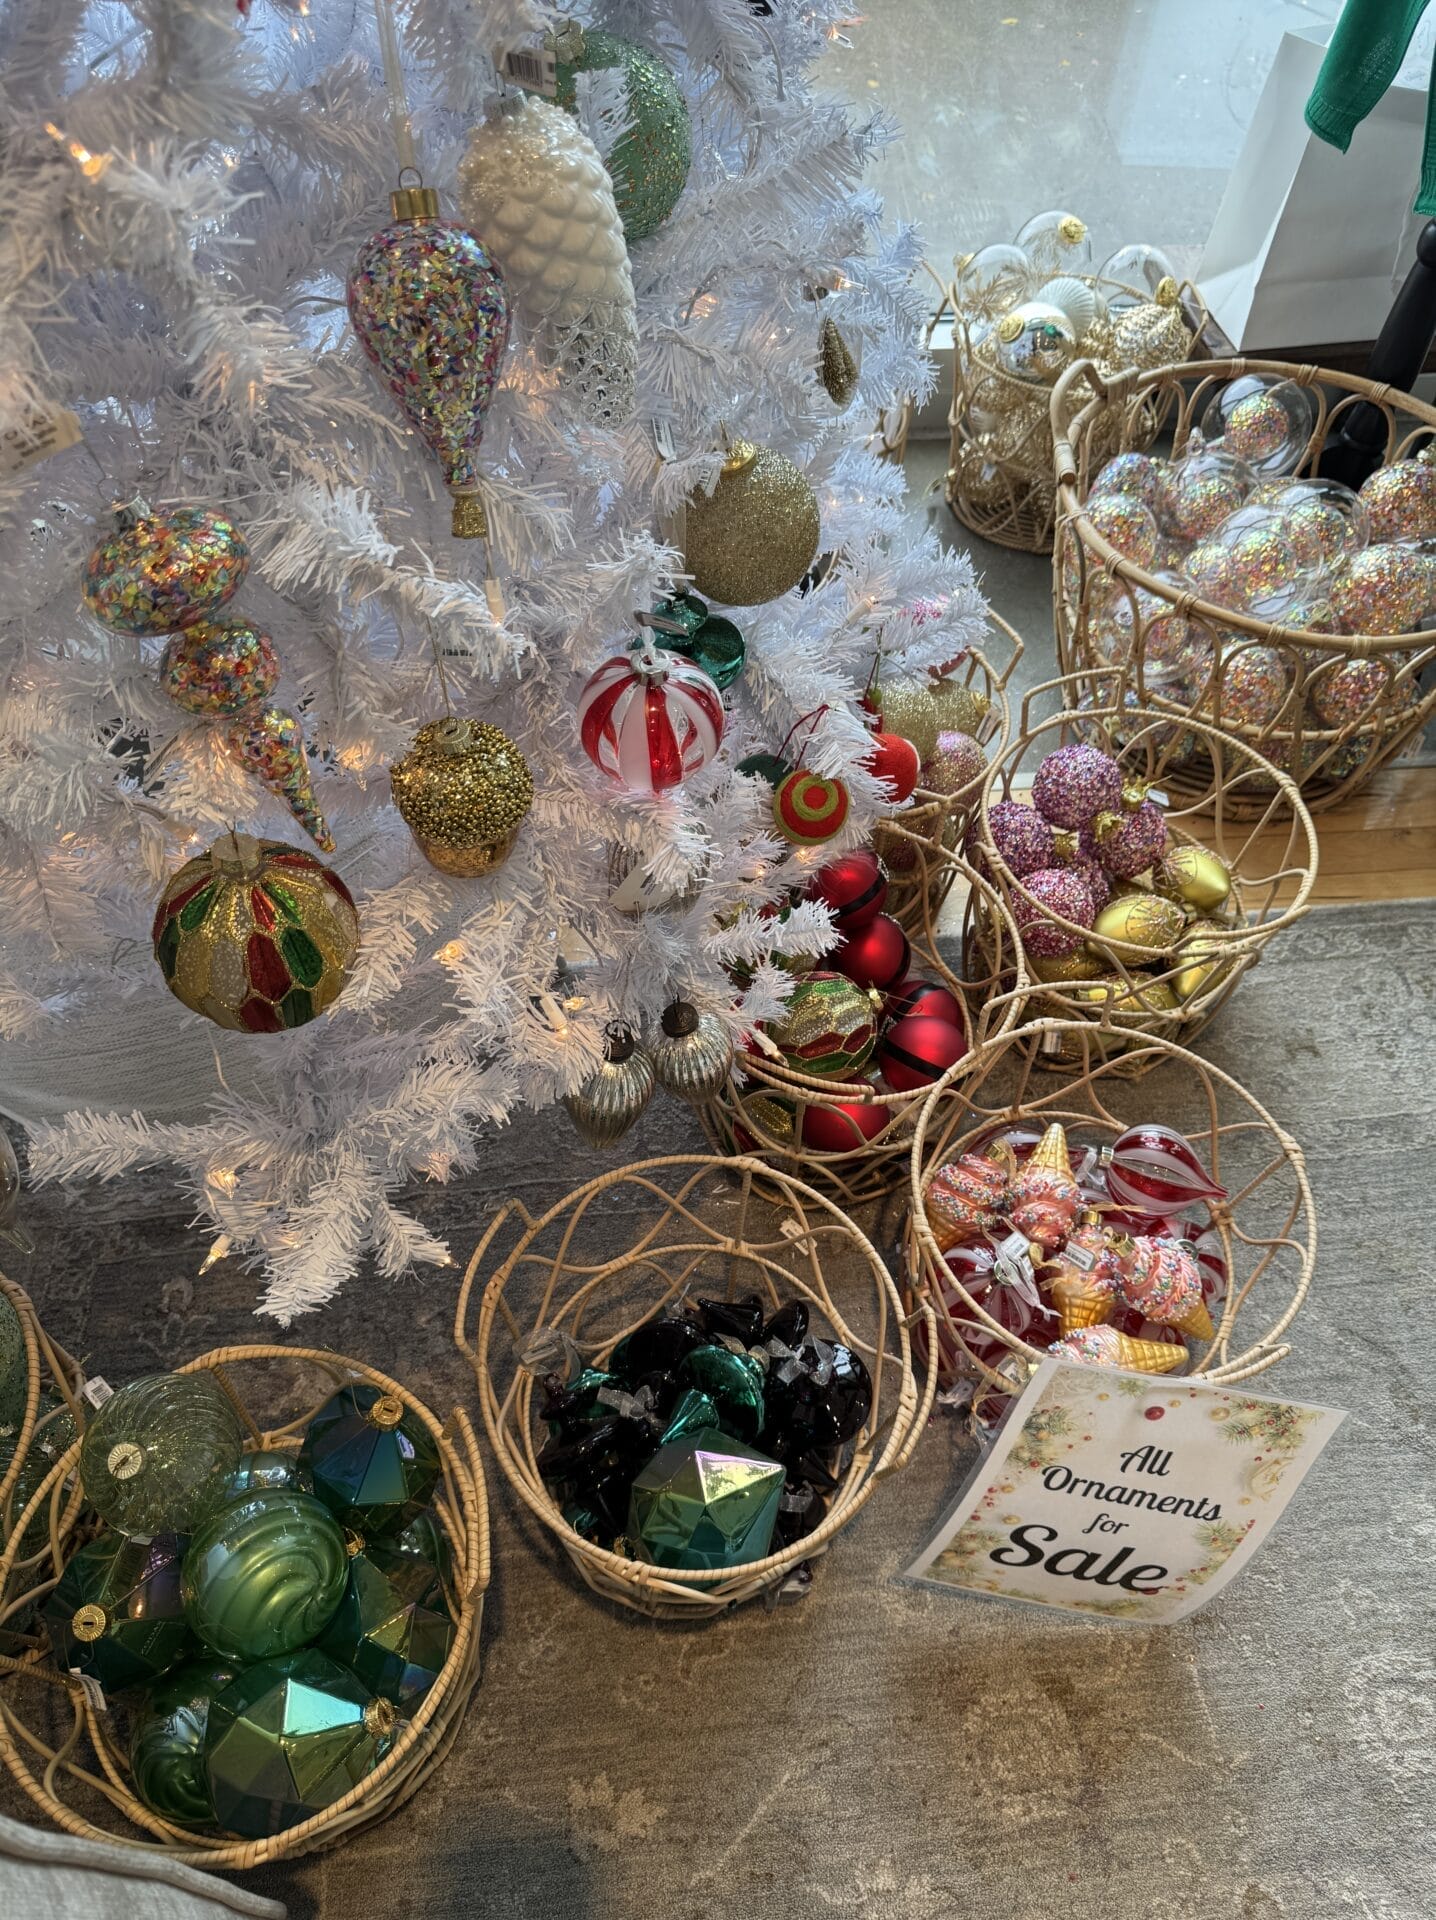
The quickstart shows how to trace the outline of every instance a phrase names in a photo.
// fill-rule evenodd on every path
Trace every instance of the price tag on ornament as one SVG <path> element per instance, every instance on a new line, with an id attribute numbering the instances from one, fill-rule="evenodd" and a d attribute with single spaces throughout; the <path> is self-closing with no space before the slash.
<path id="1" fill-rule="evenodd" d="M 86 1700 L 95 1712 L 108 1713 L 108 1702 L 100 1682 L 92 1676 L 84 1674 L 77 1668 L 71 1667 L 69 1671 L 72 1677 L 77 1679 Z"/>
<path id="2" fill-rule="evenodd" d="M 552 98 L 557 96 L 556 54 L 553 48 L 539 48 L 511 49 L 504 54 L 500 69 L 502 79 L 526 90 Z"/>
<path id="3" fill-rule="evenodd" d="M 1041 1364 L 948 1515 L 906 1573 L 912 1580 L 1120 1621 L 1154 1625 L 1175 1623 L 1203 1607 L 1253 1558 L 1343 1418 L 1344 1412 L 1282 1401 L 1229 1386 L 1048 1361 Z"/>
<path id="4" fill-rule="evenodd" d="M 86 1381 L 81 1389 L 81 1396 L 97 1411 L 113 1396 L 114 1391 L 103 1376 L 93 1376 Z"/>
<path id="5" fill-rule="evenodd" d="M 82 437 L 80 420 L 75 413 L 65 408 L 57 407 L 29 412 L 24 419 L 0 430 L 0 476 L 8 476 L 78 443 Z"/>

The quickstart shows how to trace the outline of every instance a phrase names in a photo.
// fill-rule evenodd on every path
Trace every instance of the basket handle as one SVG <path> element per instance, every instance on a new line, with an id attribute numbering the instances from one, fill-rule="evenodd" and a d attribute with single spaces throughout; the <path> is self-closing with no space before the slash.
<path id="1" fill-rule="evenodd" d="M 477 1364 L 476 1352 L 466 1336 L 469 1298 L 481 1262 L 502 1227 L 514 1216 L 518 1217 L 526 1230 L 536 1225 L 535 1219 L 519 1199 L 509 1199 L 497 1210 L 467 1264 L 456 1309 L 454 1337 L 459 1350 Z"/>

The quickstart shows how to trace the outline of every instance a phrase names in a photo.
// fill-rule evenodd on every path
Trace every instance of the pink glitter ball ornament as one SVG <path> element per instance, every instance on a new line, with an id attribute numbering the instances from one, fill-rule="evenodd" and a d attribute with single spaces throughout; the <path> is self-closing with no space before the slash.
<path id="1" fill-rule="evenodd" d="M 1092 745 L 1072 744 L 1057 748 L 1045 756 L 1038 768 L 1033 787 L 1033 802 L 1040 813 L 1055 826 L 1079 830 L 1100 811 L 1116 811 L 1121 805 L 1122 774 L 1113 756 Z"/>
<path id="2" fill-rule="evenodd" d="M 1058 958 L 1074 952 L 1084 944 L 1084 932 L 1091 928 L 1095 913 L 1092 896 L 1080 874 L 1070 869 L 1049 867 L 1030 874 L 1021 881 L 1022 891 L 1014 894 L 1013 909 L 1021 939 L 1029 954 L 1039 958 Z M 1055 913 L 1075 926 L 1063 926 L 1051 917 Z"/>
<path id="3" fill-rule="evenodd" d="M 1139 1237 L 1117 1279 L 1117 1293 L 1125 1304 L 1163 1326 L 1169 1326 L 1194 1339 L 1210 1339 L 1215 1331 L 1203 1297 L 1202 1275 L 1194 1249 L 1180 1240 Z"/>
<path id="4" fill-rule="evenodd" d="M 1067 868 L 1081 877 L 1091 895 L 1094 917 L 1108 904 L 1112 892 L 1110 879 L 1099 863 L 1087 852 L 1080 849 L 1064 863 Z"/>
<path id="5" fill-rule="evenodd" d="M 988 812 L 988 822 L 992 840 L 1001 858 L 1013 875 L 1020 879 L 1037 870 L 1052 865 L 1054 858 L 1052 826 L 1035 808 L 1005 799 L 992 805 Z"/>
<path id="6" fill-rule="evenodd" d="M 1099 816 L 1082 833 L 1082 848 L 1114 880 L 1128 880 L 1150 868 L 1165 851 L 1167 840 L 1166 820 L 1161 808 L 1145 798 L 1134 810 L 1117 814 L 1107 813 Z"/>
<path id="7" fill-rule="evenodd" d="M 939 732 L 935 753 L 922 767 L 919 783 L 921 790 L 949 797 L 959 794 L 978 780 L 988 764 L 983 749 L 972 736 L 956 731 Z"/>
<path id="8" fill-rule="evenodd" d="M 1121 1133 L 1111 1146 L 1106 1171 L 1107 1190 L 1118 1206 L 1144 1215 L 1166 1215 L 1199 1201 L 1226 1200 L 1228 1191 L 1211 1178 L 1186 1136 L 1159 1121 L 1134 1126 Z"/>

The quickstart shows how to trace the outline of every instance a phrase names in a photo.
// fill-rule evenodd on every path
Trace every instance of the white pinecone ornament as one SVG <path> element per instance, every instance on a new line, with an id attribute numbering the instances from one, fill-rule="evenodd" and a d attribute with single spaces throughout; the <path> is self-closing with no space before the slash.
<path id="1" fill-rule="evenodd" d="M 473 131 L 459 171 L 461 212 L 466 224 L 479 234 L 502 268 L 511 296 L 529 324 L 546 334 L 565 386 L 594 424 L 613 426 L 629 421 L 635 408 L 637 337 L 635 299 L 624 237 L 610 179 L 598 151 L 568 113 L 532 95 L 508 96 L 498 114 Z"/>

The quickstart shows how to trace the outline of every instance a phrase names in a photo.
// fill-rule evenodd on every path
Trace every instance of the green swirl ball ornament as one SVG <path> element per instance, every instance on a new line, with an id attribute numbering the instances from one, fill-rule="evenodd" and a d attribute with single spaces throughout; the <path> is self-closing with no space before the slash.
<path id="1" fill-rule="evenodd" d="M 366 1383 L 354 1383 L 341 1388 L 310 1420 L 301 1449 L 300 1466 L 311 1475 L 315 1493 L 343 1525 L 369 1540 L 403 1530 L 429 1503 L 440 1475 L 438 1448 L 429 1430 L 397 1397 Z"/>
<path id="2" fill-rule="evenodd" d="M 343 1596 L 349 1569 L 344 1533 L 326 1507 L 310 1494 L 270 1489 L 249 1494 L 216 1512 L 193 1537 L 183 1567 L 184 1610 L 194 1632 L 215 1654 L 243 1665 L 269 1659 L 304 1645 L 326 1629 Z"/>
<path id="3" fill-rule="evenodd" d="M 129 1756 L 135 1790 L 143 1804 L 160 1817 L 182 1826 L 214 1825 L 215 1811 L 203 1755 L 211 1703 L 239 1677 L 236 1668 L 217 1661 L 193 1661 L 160 1678 L 150 1689 L 132 1719 Z"/>
<path id="4" fill-rule="evenodd" d="M 628 129 L 611 148 L 606 161 L 625 237 L 630 244 L 650 236 L 671 214 L 683 191 L 692 162 L 692 128 L 687 104 L 673 73 L 651 52 L 613 33 L 581 27 L 570 21 L 555 35 L 557 51 L 557 104 L 572 113 L 576 107 L 576 77 L 578 73 L 621 67 L 625 79 L 629 111 Z"/>
<path id="5" fill-rule="evenodd" d="M 133 1540 L 111 1529 L 79 1548 L 41 1607 L 56 1666 L 96 1680 L 107 1695 L 147 1684 L 195 1651 L 182 1604 L 180 1572 L 185 1542 L 170 1533 L 145 1541 Z"/>
<path id="6" fill-rule="evenodd" d="M 349 1669 L 373 1692 L 410 1713 L 438 1678 L 453 1644 L 455 1628 L 446 1605 L 439 1568 L 417 1554 L 374 1543 L 351 1558 L 347 1589 L 336 1615 L 320 1641 L 321 1648 Z"/>
<path id="7" fill-rule="evenodd" d="M 166 1531 L 189 1534 L 219 1501 L 222 1479 L 235 1467 L 243 1450 L 244 1434 L 238 1413 L 211 1373 L 204 1371 L 191 1374 L 160 1374 L 140 1379 L 112 1394 L 86 1428 L 80 1458 L 80 1478 L 88 1499 L 110 1525 L 129 1535 L 150 1536 Z"/>

